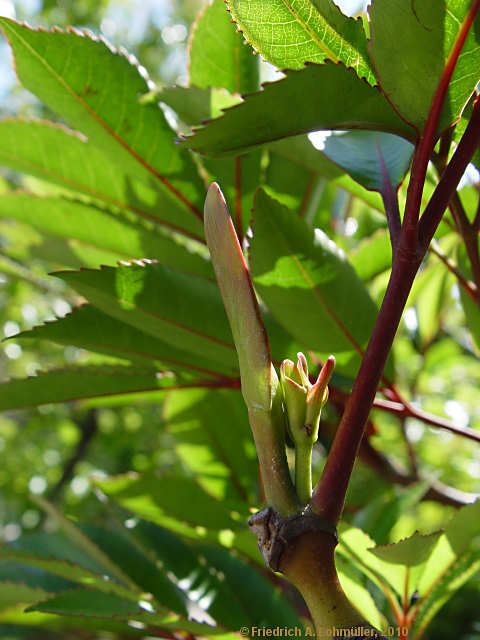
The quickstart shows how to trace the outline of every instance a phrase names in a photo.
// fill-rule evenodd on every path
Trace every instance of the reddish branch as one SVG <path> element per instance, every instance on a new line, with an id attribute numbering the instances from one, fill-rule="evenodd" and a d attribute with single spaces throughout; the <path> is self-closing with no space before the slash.
<path id="1" fill-rule="evenodd" d="M 387 400 L 375 398 L 372 406 L 377 409 L 385 411 L 396 415 L 399 419 L 414 418 L 426 424 L 438 429 L 443 429 L 460 436 L 480 442 L 480 431 L 465 427 L 456 426 L 449 421 L 441 417 L 429 413 L 417 408 L 409 403 L 396 392 L 396 400 Z M 344 406 L 348 400 L 348 394 L 341 391 L 330 385 L 330 398 L 338 406 Z"/>
<path id="2" fill-rule="evenodd" d="M 408 237 L 402 230 L 387 291 L 369 343 L 325 466 L 321 480 L 312 497 L 312 507 L 315 512 L 333 522 L 337 522 L 342 512 L 346 492 L 367 419 L 374 401 L 377 387 L 390 350 L 415 276 L 422 258 L 416 247 L 409 247 Z"/>
<path id="3" fill-rule="evenodd" d="M 480 293 L 476 284 L 470 280 L 467 280 L 459 270 L 457 266 L 453 260 L 443 253 L 439 245 L 433 240 L 429 249 L 431 253 L 438 257 L 438 258 L 456 278 L 459 285 L 472 300 L 476 304 L 480 305 Z"/>
<path id="4" fill-rule="evenodd" d="M 83 421 L 79 422 L 78 426 L 81 432 L 81 436 L 72 455 L 65 464 L 62 474 L 56 485 L 52 489 L 49 493 L 49 500 L 53 502 L 57 501 L 61 495 L 69 481 L 73 478 L 75 470 L 78 464 L 85 456 L 91 442 L 95 437 L 98 431 L 98 427 L 96 411 L 93 409 L 88 411 Z"/>
<path id="5" fill-rule="evenodd" d="M 359 450 L 359 459 L 366 464 L 381 476 L 386 481 L 404 486 L 408 486 L 417 482 L 423 478 L 413 473 L 408 473 L 403 467 L 393 460 L 390 459 L 375 449 L 368 440 L 364 437 Z M 474 502 L 479 496 L 475 494 L 461 491 L 452 487 L 446 485 L 435 479 L 432 479 L 430 486 L 421 500 L 431 500 L 455 507 L 459 507 Z"/>
<path id="6" fill-rule="evenodd" d="M 460 276 L 458 269 L 455 273 L 461 285 L 476 304 L 480 306 L 480 298 L 478 292 L 480 285 L 480 259 L 478 243 L 478 236 L 480 221 L 480 205 L 477 211 L 474 219 L 471 224 L 465 212 L 463 205 L 457 192 L 455 192 L 450 200 L 449 207 L 458 232 L 463 238 L 466 250 L 471 265 L 473 280 L 474 278 L 475 295 L 472 295 L 471 287 L 469 289 L 465 287 L 465 278 Z M 432 159 L 439 175 L 441 175 L 445 169 L 440 154 Z M 478 120 L 478 104 L 476 108 L 475 120 Z M 475 123 L 472 116 L 472 128 Z M 450 266 L 446 263 L 448 268 Z"/>

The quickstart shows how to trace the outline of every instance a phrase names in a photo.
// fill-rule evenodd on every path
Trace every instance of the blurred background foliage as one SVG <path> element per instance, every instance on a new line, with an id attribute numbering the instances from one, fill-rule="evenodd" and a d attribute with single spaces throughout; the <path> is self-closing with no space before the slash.
<path id="1" fill-rule="evenodd" d="M 174 449 L 172 436 L 163 428 L 163 407 L 148 404 L 120 406 L 97 402 L 49 406 L 0 414 L 0 536 L 6 543 L 42 526 L 42 513 L 28 495 L 41 494 L 57 502 L 68 515 L 92 522 L 106 515 L 90 484 L 91 474 L 112 475 L 132 470 L 164 469 L 184 465 Z M 396 347 L 402 391 L 421 408 L 448 418 L 461 426 L 480 428 L 480 363 L 466 324 L 454 278 L 444 269 L 438 278 L 438 259 L 430 254 L 416 288 L 429 291 L 422 299 L 412 294 Z M 37 26 L 70 25 L 104 35 L 110 41 L 134 54 L 156 84 L 187 84 L 187 36 L 202 0 L 0 0 L 0 13 Z M 75 294 L 60 281 L 46 274 L 63 264 L 60 256 L 51 254 L 48 240 L 26 225 L 2 220 L 0 224 L 0 332 L 5 338 L 69 312 L 76 301 Z M 368 532 L 379 543 L 396 540 L 417 530 L 432 531 L 446 523 L 454 508 L 421 498 L 427 487 L 413 490 L 390 484 L 360 462 L 357 466 L 350 491 L 346 519 Z M 414 419 L 407 419 L 403 426 L 419 467 L 433 478 L 467 492 L 480 492 L 480 449 L 475 442 L 427 426 Z M 351 254 L 371 251 L 372 234 L 385 232 L 385 220 L 373 207 L 326 183 L 320 194 L 315 222 Z M 62 347 L 36 340 L 17 342 L 9 340 L 0 345 L 1 380 L 35 374 L 40 369 L 95 360 L 93 355 L 73 347 Z M 463 588 L 441 613 L 441 623 L 432 625 L 427 637 L 437 640 L 445 638 L 480 639 L 479 603 L 480 579 Z M 0 116 L 17 114 L 57 120 L 56 116 L 16 82 L 7 43 L 0 39 Z M 396 417 L 376 410 L 372 443 L 407 469 L 414 463 Z M 380 299 L 385 289 L 388 271 L 378 266 L 366 279 L 374 298 Z M 0 192 L 29 179 L 11 171 L 0 169 Z M 321 470 L 328 439 L 320 441 L 316 450 L 317 475 Z M 326 422 L 339 420 L 334 408 L 328 406 Z M 354 0 L 343 7 L 353 12 L 360 8 Z M 475 187 L 466 185 L 461 194 L 467 199 Z M 264 65 L 263 78 L 273 72 Z M 28 261 L 29 270 L 20 267 Z"/>
<path id="2" fill-rule="evenodd" d="M 93 472 L 110 475 L 130 470 L 142 471 L 175 464 L 167 436 L 161 429 L 161 409 L 157 407 L 108 407 L 95 409 L 95 434 L 87 443 L 84 453 L 67 478 L 63 477 L 69 461 L 78 454 L 89 413 L 88 407 L 75 407 L 67 405 L 50 405 L 37 409 L 0 415 L 0 449 L 3 461 L 0 471 L 0 512 L 1 536 L 6 541 L 14 540 L 25 530 L 35 529 L 41 521 L 40 511 L 28 500 L 29 492 L 54 496 L 66 503 L 73 513 L 81 513 L 93 518 L 99 503 L 92 495 L 89 478 Z M 187 43 L 188 31 L 201 5 L 201 0 L 151 0 L 139 2 L 132 0 L 82 0 L 58 2 L 50 0 L 0 0 L 0 13 L 35 26 L 73 26 L 103 35 L 116 46 L 122 46 L 139 59 L 155 82 L 185 84 L 187 80 Z M 74 294 L 56 279 L 47 277 L 47 272 L 61 265 L 61 255 L 53 258 L 47 241 L 29 226 L 2 220 L 0 224 L 0 240 L 2 248 L 0 259 L 0 322 L 2 338 L 66 314 L 71 310 Z M 84 361 L 89 356 L 80 349 L 30 341 L 22 346 L 10 340 L 0 346 L 1 380 L 35 374 L 39 369 Z M 2 38 L 0 42 L 0 112 L 2 117 L 15 114 L 58 120 L 53 113 L 17 83 L 7 42 Z M 0 192 L 25 180 L 12 171 L 0 169 Z M 28 261 L 30 269 L 19 272 L 19 263 Z"/>

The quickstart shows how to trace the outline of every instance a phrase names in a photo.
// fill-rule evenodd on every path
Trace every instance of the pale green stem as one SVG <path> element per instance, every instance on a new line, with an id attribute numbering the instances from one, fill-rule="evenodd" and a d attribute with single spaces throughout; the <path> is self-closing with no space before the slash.
<path id="1" fill-rule="evenodd" d="M 311 463 L 313 447 L 313 443 L 310 441 L 305 441 L 301 443 L 296 443 L 295 450 L 295 486 L 298 497 L 302 505 L 306 505 L 310 501 L 312 493 L 312 484 Z"/>
<path id="2" fill-rule="evenodd" d="M 294 515 L 298 511 L 300 506 L 291 480 L 285 453 L 284 435 L 280 429 L 280 422 L 277 417 L 270 412 L 261 410 L 249 409 L 249 419 L 253 434 L 259 461 L 266 503 L 271 506 L 279 513 L 284 516 Z"/>

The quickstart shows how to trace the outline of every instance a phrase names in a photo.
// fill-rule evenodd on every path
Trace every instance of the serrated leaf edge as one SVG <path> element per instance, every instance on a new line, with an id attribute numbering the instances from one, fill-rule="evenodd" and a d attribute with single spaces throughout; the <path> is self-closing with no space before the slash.
<path id="1" fill-rule="evenodd" d="M 115 594 L 127 598 L 134 595 L 138 597 L 141 593 L 140 589 L 136 594 L 131 590 L 122 586 L 114 576 L 109 580 L 103 580 L 103 575 L 84 567 L 78 563 L 65 558 L 59 558 L 51 554 L 43 556 L 37 553 L 33 553 L 24 549 L 16 549 L 0 548 L 0 559 L 5 561 L 16 562 L 28 565 L 30 560 L 50 563 L 58 563 L 74 569 L 77 568 L 91 576 L 99 579 L 100 584 L 104 584 L 106 588 L 105 590 L 98 586 L 93 586 L 82 583 L 79 579 L 70 578 L 52 569 L 40 569 L 60 577 L 68 579 L 79 584 L 83 587 Z"/>
<path id="2" fill-rule="evenodd" d="M 231 5 L 231 0 L 223 0 L 228 12 L 231 16 L 230 22 L 235 23 L 237 33 L 241 33 L 244 39 L 244 44 L 251 47 L 255 55 L 259 55 L 264 62 L 268 62 L 252 42 L 250 42 L 233 13 L 233 8 Z M 368 82 L 365 76 L 361 76 L 356 73 L 355 67 L 351 66 L 347 66 L 332 53 L 334 58 L 330 57 L 326 53 L 322 64 L 329 62 L 336 64 L 339 63 L 343 64 L 348 69 L 352 69 L 361 80 L 365 80 L 369 86 L 379 86 L 378 84 L 372 85 Z M 339 6 L 333 3 L 335 7 L 342 16 L 349 18 L 347 15 L 342 12 Z M 291 71 L 294 69 L 279 69 L 282 73 L 286 73 L 287 71 Z M 318 64 L 310 61 L 305 61 L 303 65 L 314 64 Z M 360 17 L 357 18 L 349 17 L 356 22 L 361 21 Z M 375 71 L 372 64 L 372 74 L 375 75 Z M 362 28 L 363 30 L 363 23 Z"/>
<path id="3" fill-rule="evenodd" d="M 284 81 L 291 75 L 304 72 L 307 67 L 323 67 L 327 65 L 333 65 L 341 67 L 347 70 L 347 72 L 354 74 L 357 79 L 370 89 L 376 90 L 385 101 L 399 119 L 405 124 L 412 128 L 412 138 L 406 138 L 404 134 L 388 130 L 386 132 L 403 138 L 414 144 L 417 138 L 413 135 L 416 131 L 393 107 L 390 102 L 386 99 L 379 85 L 370 85 L 366 79 L 358 76 L 353 67 L 348 67 L 341 61 L 337 62 L 327 59 L 324 63 L 320 64 L 312 62 L 305 62 L 303 69 L 282 69 L 280 70 L 285 76 L 277 80 L 262 82 L 258 91 L 247 93 L 241 95 L 243 101 L 238 103 L 221 109 L 222 113 L 220 116 L 201 121 L 198 126 L 192 127 L 191 131 L 189 135 L 179 135 L 175 141 L 182 146 L 188 147 L 188 141 L 196 136 L 194 135 L 201 132 L 209 125 L 213 122 L 221 120 L 224 116 L 228 112 L 243 106 L 246 99 L 252 96 L 256 96 L 260 94 L 271 85 L 275 85 Z M 310 130 L 302 132 L 298 132 L 287 137 L 299 135 L 310 132 Z M 222 153 L 238 153 L 238 149 Z M 274 140 L 270 140 L 260 145 L 268 144 Z M 254 146 L 260 146 L 256 142 Z M 200 149 L 197 153 L 203 153 Z"/>
<path id="4" fill-rule="evenodd" d="M 90 615 L 78 613 L 60 613 L 57 611 L 53 611 L 46 609 L 38 609 L 36 604 L 30 606 L 25 609 L 25 613 L 36 611 L 40 611 L 51 614 L 72 617 L 92 618 L 109 619 L 115 619 L 122 618 L 125 616 L 133 615 L 145 612 L 148 613 L 147 611 L 140 608 L 140 607 L 135 611 L 130 612 L 123 614 L 101 615 Z M 38 604 L 45 603 L 57 597 L 74 593 L 87 592 L 91 592 L 93 598 L 95 593 L 102 593 L 99 589 L 84 587 L 79 587 L 55 592 L 53 596 L 45 600 L 40 601 Z M 141 597 L 139 593 L 139 598 Z"/>

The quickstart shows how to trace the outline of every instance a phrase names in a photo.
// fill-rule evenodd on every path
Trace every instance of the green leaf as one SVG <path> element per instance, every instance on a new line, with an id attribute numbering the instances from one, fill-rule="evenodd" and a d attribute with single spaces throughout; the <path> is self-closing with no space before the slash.
<path id="1" fill-rule="evenodd" d="M 254 625 L 261 617 L 257 615 L 257 621 L 252 615 L 253 611 L 244 608 L 244 593 L 250 583 L 254 584 L 263 580 L 254 568 L 246 565 L 237 556 L 238 573 L 244 572 L 248 574 L 245 583 L 237 590 L 233 582 L 225 571 L 227 562 L 231 562 L 230 554 L 224 556 L 220 554 L 213 556 L 210 545 L 192 543 L 169 531 L 141 519 L 129 532 L 136 542 L 148 549 L 165 571 L 174 575 L 177 582 L 183 586 L 190 599 L 201 604 L 214 619 L 224 626 L 231 627 L 237 617 L 238 627 L 249 621 Z M 277 603 L 288 610 L 288 605 L 273 588 L 265 585 L 262 603 L 271 606 Z"/>
<path id="2" fill-rule="evenodd" d="M 188 211 L 174 205 L 152 181 L 151 177 L 141 180 L 132 175 L 127 175 L 103 152 L 81 134 L 60 125 L 43 121 L 6 118 L 0 121 L 0 164 L 27 173 L 59 186 L 70 194 L 79 195 L 104 207 L 126 210 L 142 218 L 175 230 L 179 230 L 199 240 L 204 236 L 201 221 Z"/>
<path id="3" fill-rule="evenodd" d="M 464 311 L 468 327 L 477 349 L 480 350 L 480 310 L 479 306 L 465 291 L 463 287 L 459 287 L 461 303 Z M 470 261 L 464 243 L 459 243 L 457 250 L 457 262 L 462 272 L 469 280 L 473 281 L 473 276 Z"/>
<path id="4" fill-rule="evenodd" d="M 55 531 L 30 533 L 23 535 L 12 544 L 12 548 L 43 557 L 55 558 L 83 568 L 91 572 L 102 575 L 106 574 L 105 556 L 95 547 L 91 541 L 80 540 L 81 532 L 72 521 L 68 520 L 49 503 L 42 499 L 38 500 L 38 496 L 33 499 L 44 510 L 50 509 L 49 514 L 55 523 L 63 525 L 63 530 L 59 529 Z M 41 587 L 48 591 L 58 592 L 77 586 L 73 582 L 46 572 L 37 571 L 33 570 L 25 574 L 28 584 Z M 18 580 L 18 574 L 10 572 L 11 579 Z M 115 569 L 107 571 L 110 577 L 115 576 Z M 126 582 L 117 575 L 117 582 Z"/>
<path id="5" fill-rule="evenodd" d="M 255 285 L 260 295 L 276 318 L 306 349 L 315 349 L 324 358 L 333 353 L 337 360 L 337 369 L 345 375 L 353 376 L 357 370 L 377 314 L 377 309 L 363 284 L 345 258 L 344 254 L 319 230 L 311 230 L 305 222 L 260 190 L 257 194 L 253 226 L 254 237 L 251 242 L 250 261 Z M 352 307 L 357 311 L 351 314 Z"/>
<path id="6" fill-rule="evenodd" d="M 122 529 L 113 531 L 105 528 L 83 525 L 81 529 L 96 546 L 100 549 L 131 579 L 132 583 L 138 587 L 137 602 L 141 593 L 150 593 L 160 606 L 183 616 L 187 616 L 187 597 L 179 587 L 168 577 L 167 572 L 162 566 L 156 564 L 148 549 L 143 549 L 130 538 L 126 529 Z"/>
<path id="7" fill-rule="evenodd" d="M 292 607 L 281 594 L 279 590 L 274 588 L 271 582 L 258 571 L 236 557 L 231 552 L 216 546 L 199 545 L 199 551 L 216 570 L 225 576 L 225 580 L 240 606 L 243 616 L 231 621 L 229 627 L 236 630 L 249 620 L 252 627 L 266 627 L 287 626 L 291 628 L 300 627 L 300 622 Z"/>
<path id="8" fill-rule="evenodd" d="M 380 192 L 384 191 L 386 178 L 395 190 L 400 186 L 408 170 L 414 147 L 411 143 L 399 137 L 387 133 L 366 131 L 352 131 L 341 133 L 334 133 L 326 139 L 322 153 L 341 167 L 355 180 L 367 189 Z"/>
<path id="9" fill-rule="evenodd" d="M 175 384 L 176 380 L 172 374 L 166 375 L 159 373 L 153 369 L 148 370 L 131 367 L 90 366 L 59 369 L 40 373 L 34 377 L 8 381 L 0 386 L 0 410 L 5 411 L 52 403 L 67 402 L 87 398 L 92 398 L 143 391 L 167 389 Z"/>
<path id="10" fill-rule="evenodd" d="M 238 391 L 218 390 L 212 391 L 197 389 L 169 393 L 163 406 L 164 416 L 168 432 L 174 437 L 175 449 L 186 468 L 190 469 L 202 487 L 217 499 L 255 500 L 255 492 L 258 487 L 258 466 L 249 425 L 247 412 L 241 395 Z"/>
<path id="11" fill-rule="evenodd" d="M 413 637 L 419 637 L 441 608 L 467 580 L 476 574 L 480 568 L 480 551 L 463 554 L 449 569 L 426 599 L 422 602 L 413 626 L 412 630 L 416 635 Z"/>
<path id="12" fill-rule="evenodd" d="M 32 587 L 22 584 L 2 580 L 0 583 L 0 611 L 10 608 L 15 605 L 21 604 L 26 605 L 47 598 L 49 593 L 40 588 Z"/>
<path id="13" fill-rule="evenodd" d="M 320 63 L 327 59 L 337 62 L 342 62 L 348 67 L 353 67 L 359 77 L 365 77 L 371 84 L 375 84 L 375 77 L 367 50 L 367 40 L 361 19 L 355 19 L 345 16 L 331 0 L 270 0 L 266 2 L 259 0 L 226 0 L 227 7 L 248 41 L 266 60 L 281 69 L 301 69 L 307 61 Z"/>
<path id="14" fill-rule="evenodd" d="M 3 194 L 0 217 L 11 218 L 30 224 L 37 229 L 53 235 L 78 241 L 82 244 L 98 247 L 112 253 L 112 260 L 139 258 L 152 258 L 158 260 L 161 264 L 207 277 L 213 277 L 213 272 L 209 263 L 199 255 L 189 251 L 171 237 L 161 233 L 153 227 L 124 214 L 105 211 L 91 205 L 55 197 L 37 197 L 18 192 Z"/>
<path id="15" fill-rule="evenodd" d="M 165 268 L 148 260 L 121 265 L 117 268 L 106 267 L 99 270 L 65 271 L 55 273 L 105 313 L 165 342 L 170 346 L 196 354 L 199 366 L 203 363 L 198 357 L 230 367 L 233 375 L 237 370 L 237 360 L 233 345 L 229 326 L 217 287 L 213 282 Z"/>
<path id="16" fill-rule="evenodd" d="M 104 493 L 118 503 L 141 517 L 168 528 L 177 520 L 179 525 L 183 522 L 213 530 L 224 529 L 238 530 L 246 529 L 246 520 L 239 519 L 239 514 L 234 512 L 227 502 L 220 502 L 203 490 L 197 482 L 193 479 L 172 474 L 156 474 L 152 473 L 138 474 L 131 473 L 126 475 L 105 479 L 96 479 L 95 482 Z"/>
<path id="17" fill-rule="evenodd" d="M 42 508 L 45 513 L 56 522 L 71 542 L 96 564 L 103 568 L 111 577 L 117 580 L 135 591 L 136 587 L 127 574 L 97 545 L 70 519 L 65 516 L 56 506 L 44 498 L 40 495 L 32 495 L 31 499 Z"/>
<path id="18" fill-rule="evenodd" d="M 56 576 L 52 573 L 40 570 L 34 567 L 13 561 L 2 559 L 0 562 L 0 569 L 2 582 L 7 582 L 24 586 L 34 589 L 38 589 L 51 594 L 66 590 L 78 586 L 73 581 Z M 41 599 L 40 595 L 38 598 L 32 598 L 31 603 Z"/>
<path id="19" fill-rule="evenodd" d="M 448 272 L 443 265 L 437 264 L 431 264 L 428 268 L 423 271 L 417 279 L 420 294 L 416 301 L 416 306 L 418 322 L 418 329 L 423 346 L 431 343 L 442 327 L 447 310 L 445 308 L 446 300 L 446 294 L 450 289 L 454 281 L 454 276 Z"/>
<path id="20" fill-rule="evenodd" d="M 154 100 L 163 102 L 174 110 L 182 122 L 189 126 L 195 125 L 207 119 L 221 115 L 222 109 L 230 107 L 243 101 L 238 95 L 230 94 L 224 89 L 216 89 L 211 87 L 204 89 L 194 86 L 184 87 L 175 85 L 162 87 L 151 92 L 142 98 L 142 101 L 146 102 Z"/>
<path id="21" fill-rule="evenodd" d="M 145 94 L 149 86 L 135 59 L 84 32 L 35 30 L 7 18 L 1 18 L 0 23 L 13 50 L 17 74 L 23 85 L 77 129 L 83 133 L 126 173 L 131 173 L 154 185 L 159 194 L 160 206 L 191 213 L 201 220 L 201 210 L 204 188 L 192 159 L 172 143 L 174 136 L 161 109 L 155 104 L 141 106 L 138 101 L 138 96 Z"/>
<path id="22" fill-rule="evenodd" d="M 22 550 L 17 550 L 9 548 L 2 548 L 0 551 L 0 561 L 4 562 L 5 560 L 33 568 L 39 569 L 78 583 L 84 586 L 97 589 L 106 593 L 112 593 L 124 598 L 137 600 L 141 593 L 140 589 L 136 591 L 121 586 L 118 582 L 107 579 L 102 575 L 95 573 L 69 561 L 59 559 L 52 556 L 42 556 Z"/>
<path id="23" fill-rule="evenodd" d="M 229 202 L 237 233 L 243 238 L 249 225 L 255 192 L 261 181 L 262 174 L 261 165 L 262 155 L 260 151 L 250 153 L 235 157 L 221 158 L 207 158 L 203 159 L 203 165 L 208 173 L 208 180 L 217 182 L 220 186 L 228 204 Z"/>
<path id="24" fill-rule="evenodd" d="M 34 611 L 38 611 L 60 615 L 81 616 L 105 618 L 109 618 L 121 616 L 129 618 L 142 613 L 143 609 L 139 606 L 138 602 L 134 602 L 130 600 L 124 599 L 112 593 L 104 593 L 97 590 L 81 588 L 80 589 L 68 591 L 45 600 L 40 603 L 31 606 L 26 609 L 26 612 Z"/>
<path id="25" fill-rule="evenodd" d="M 383 203 L 379 194 L 367 190 L 362 187 L 349 176 L 344 173 L 342 169 L 331 161 L 320 151 L 314 147 L 307 136 L 299 135 L 272 142 L 266 145 L 268 149 L 283 158 L 290 160 L 301 168 L 329 179 L 331 184 L 327 187 L 331 190 L 337 186 L 347 191 L 373 208 L 383 212 Z"/>
<path id="26" fill-rule="evenodd" d="M 247 96 L 244 102 L 226 110 L 222 117 L 212 121 L 183 141 L 183 145 L 205 154 L 217 154 L 230 153 L 283 138 L 322 129 L 361 129 L 385 131 L 411 139 L 414 130 L 400 119 L 378 89 L 370 86 L 358 77 L 352 69 L 348 69 L 341 64 L 328 63 L 323 65 L 311 65 L 300 71 L 288 71 L 284 79 L 263 85 L 263 91 Z M 292 111 L 292 105 L 297 103 L 299 96 L 308 96 L 309 100 L 302 102 L 302 109 Z"/>
<path id="27" fill-rule="evenodd" d="M 235 591 L 227 580 L 222 576 L 222 567 L 212 563 L 204 552 L 204 547 L 184 541 L 181 537 L 151 523 L 141 520 L 128 532 L 137 545 L 148 550 L 150 555 L 165 572 L 174 576 L 176 582 L 180 584 L 194 607 L 201 606 L 214 620 L 223 625 L 229 627 L 237 621 L 238 627 L 249 620 L 253 622 L 248 611 L 244 609 Z M 258 574 L 251 568 L 251 576 L 254 580 Z"/>
<path id="28" fill-rule="evenodd" d="M 174 110 L 180 119 L 187 125 L 197 124 L 212 117 L 212 96 L 213 92 L 211 88 L 202 89 L 196 86 L 184 87 L 183 86 L 162 86 L 147 94 L 142 98 L 142 102 L 159 101 L 164 103 Z"/>
<path id="29" fill-rule="evenodd" d="M 362 280 L 367 281 L 372 279 L 376 276 L 391 268 L 392 260 L 392 254 L 391 247 L 387 230 L 380 229 L 371 236 L 363 239 L 349 255 L 349 259 L 357 274 Z"/>
<path id="30" fill-rule="evenodd" d="M 335 560 L 335 564 L 338 574 L 341 586 L 347 597 L 371 625 L 377 629 L 384 629 L 388 626 L 385 618 L 378 609 L 370 593 L 360 578 L 359 572 L 354 570 L 352 564 L 346 561 L 341 555 L 337 554 Z"/>
<path id="31" fill-rule="evenodd" d="M 340 526 L 339 531 L 339 541 L 338 552 L 360 570 L 378 586 L 385 594 L 395 596 L 391 590 L 391 588 L 395 589 L 400 597 L 403 597 L 404 574 L 404 570 L 396 565 L 392 565 L 387 563 L 367 551 L 374 546 L 374 541 L 360 529 L 345 524 Z"/>
<path id="32" fill-rule="evenodd" d="M 82 305 L 63 317 L 12 337 L 23 339 L 44 339 L 62 344 L 75 346 L 125 359 L 145 368 L 157 366 L 176 371 L 188 370 L 197 372 L 200 376 L 231 373 L 231 368 L 204 358 L 201 365 L 196 357 L 189 352 L 175 347 L 103 312 L 91 305 Z"/>
<path id="33" fill-rule="evenodd" d="M 312 200 L 318 201 L 325 182 L 324 178 L 315 173 L 310 171 L 286 158 L 274 153 L 270 153 L 268 165 L 265 175 L 265 184 L 262 185 L 268 194 L 292 210 L 298 212 L 301 217 L 311 218 L 314 211 L 310 210 Z"/>
<path id="34" fill-rule="evenodd" d="M 60 616 L 37 612 L 30 612 L 26 616 L 23 607 L 18 607 L 10 609 L 1 615 L 2 624 L 0 634 L 4 631 L 4 637 L 10 640 L 20 640 L 33 639 L 40 637 L 44 640 L 63 640 L 67 637 L 80 633 L 91 635 L 109 633 L 127 638 L 141 638 L 145 632 L 126 626 L 124 621 L 111 620 L 95 618 Z"/>
<path id="35" fill-rule="evenodd" d="M 441 2 L 422 1 L 408 4 L 402 0 L 374 0 L 369 10 L 371 21 L 371 53 L 382 89 L 401 115 L 421 133 L 426 123 L 435 93 L 450 54 L 472 4 L 471 0 L 445 0 Z M 480 16 L 478 15 L 463 47 L 449 86 L 437 129 L 437 134 L 456 122 L 480 79 L 480 48 L 477 41 L 480 24 Z"/>
<path id="36" fill-rule="evenodd" d="M 389 534 L 401 515 L 416 505 L 424 496 L 430 486 L 429 480 L 423 480 L 401 490 L 395 491 L 385 492 L 377 498 L 370 500 L 367 505 L 356 514 L 353 523 L 367 533 L 372 536 L 377 544 L 385 544 L 389 539 Z"/>
<path id="37" fill-rule="evenodd" d="M 290 137 L 272 142 L 266 147 L 276 155 L 289 160 L 301 167 L 310 171 L 317 173 L 330 179 L 334 179 L 343 175 L 343 171 L 326 157 L 323 153 L 316 149 L 306 135 L 301 135 Z"/>
<path id="38" fill-rule="evenodd" d="M 428 561 L 419 586 L 420 595 L 423 596 L 445 572 L 449 570 L 466 551 L 471 549 L 473 540 L 480 537 L 480 500 L 458 510 L 445 529 Z"/>
<path id="39" fill-rule="evenodd" d="M 442 532 L 437 532 L 427 535 L 420 535 L 417 531 L 413 535 L 408 538 L 392 544 L 377 546 L 369 550 L 373 554 L 388 564 L 401 565 L 405 572 L 404 583 L 407 584 L 405 588 L 408 594 L 412 594 L 418 586 L 419 581 L 424 571 L 426 565 Z"/>
<path id="40" fill-rule="evenodd" d="M 281 157 L 292 161 L 299 167 L 329 179 L 331 190 L 336 185 L 368 204 L 372 208 L 383 211 L 383 203 L 379 194 L 368 191 L 362 187 L 330 160 L 320 151 L 316 149 L 306 135 L 298 135 L 272 142 L 266 145 L 268 149 Z"/>
<path id="41" fill-rule="evenodd" d="M 414 567 L 424 564 L 429 558 L 442 532 L 438 531 L 430 534 L 422 535 L 417 531 L 409 537 L 391 544 L 381 545 L 370 549 L 370 552 L 385 561 L 391 564 L 399 564 L 408 567 Z"/>
<path id="42" fill-rule="evenodd" d="M 232 93 L 248 93 L 257 90 L 259 79 L 258 60 L 247 47 L 243 46 L 243 38 L 236 32 L 231 22 L 223 0 L 215 0 L 205 4 L 203 9 L 197 18 L 190 36 L 189 57 L 189 72 L 190 84 L 203 88 L 210 87 L 222 87 Z"/>

